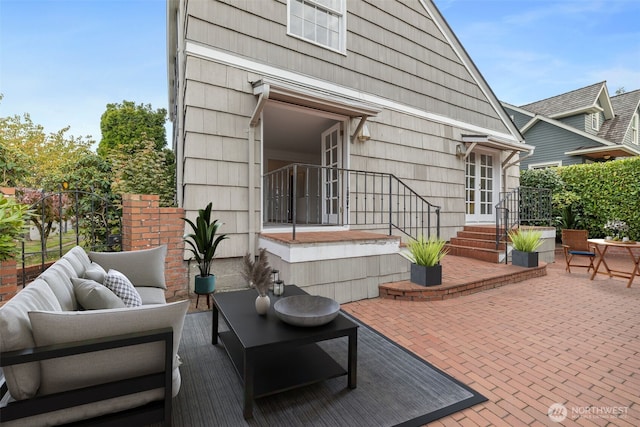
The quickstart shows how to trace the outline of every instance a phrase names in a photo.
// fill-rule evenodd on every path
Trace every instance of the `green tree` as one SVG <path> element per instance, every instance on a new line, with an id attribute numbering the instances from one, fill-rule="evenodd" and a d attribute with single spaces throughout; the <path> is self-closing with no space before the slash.
<path id="1" fill-rule="evenodd" d="M 129 155 L 122 153 L 112 155 L 114 170 L 113 182 L 111 187 L 113 192 L 121 195 L 126 193 L 139 194 L 156 194 L 160 196 L 160 206 L 173 206 L 175 195 L 175 157 L 173 152 L 167 149 L 160 151 L 155 150 L 154 141 L 143 141 L 135 154 Z"/>
<path id="2" fill-rule="evenodd" d="M 23 116 L 16 115 L 8 117 L 0 118 L 0 145 L 2 149 L 0 153 L 3 181 L 13 186 L 54 189 L 58 187 L 66 175 L 80 158 L 90 152 L 90 147 L 93 141 L 87 138 L 71 136 L 67 134 L 69 126 L 57 132 L 46 134 L 42 126 L 34 123 L 26 112 Z"/>
<path id="3" fill-rule="evenodd" d="M 160 151 L 167 146 L 165 126 L 167 113 L 166 109 L 161 108 L 154 111 L 150 104 L 136 104 L 130 101 L 124 101 L 121 103 L 107 104 L 107 108 L 101 117 L 100 122 L 102 137 L 97 150 L 98 154 L 104 157 L 108 157 L 113 153 L 133 154 L 141 148 L 140 144 L 144 141 L 152 141 L 156 151 Z"/>

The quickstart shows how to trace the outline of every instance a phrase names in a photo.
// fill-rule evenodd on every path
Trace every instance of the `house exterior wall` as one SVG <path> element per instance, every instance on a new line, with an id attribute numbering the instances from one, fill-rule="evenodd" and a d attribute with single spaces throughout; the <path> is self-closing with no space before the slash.
<path id="1" fill-rule="evenodd" d="M 512 118 L 516 126 L 520 129 L 526 125 L 532 118 L 531 116 L 524 114 L 508 108 L 509 107 L 504 107 L 507 112 Z"/>
<path id="2" fill-rule="evenodd" d="M 365 1 L 347 2 L 348 16 L 347 54 L 343 55 L 287 35 L 287 9 L 285 0 L 264 2 L 241 2 L 230 4 L 214 1 L 188 1 L 186 38 L 264 63 L 369 93 L 376 93 L 383 97 L 438 114 L 498 131 L 506 132 L 504 125 L 472 77 L 420 3 L 413 1 L 385 1 L 382 8 L 377 2 Z"/>
<path id="3" fill-rule="evenodd" d="M 591 129 L 591 118 L 590 114 L 578 114 L 580 115 L 571 116 L 558 119 L 558 121 L 563 123 L 576 129 L 595 135 L 597 132 Z"/>
<path id="4" fill-rule="evenodd" d="M 563 166 L 583 163 L 583 159 L 578 156 L 568 156 L 563 153 L 577 149 L 585 145 L 588 141 L 581 137 L 571 132 L 543 121 L 538 122 L 526 132 L 526 143 L 536 146 L 534 155 L 522 161 L 521 168 L 526 169 L 531 165 L 561 161 Z"/>
<path id="5" fill-rule="evenodd" d="M 464 159 L 456 156 L 456 146 L 465 134 L 489 134 L 517 142 L 514 136 L 492 104 L 420 2 L 390 1 L 383 2 L 347 1 L 347 55 L 341 54 L 287 35 L 287 9 L 285 0 L 224 3 L 217 1 L 196 1 L 180 2 L 182 17 L 177 30 L 184 33 L 184 44 L 179 42 L 177 68 L 185 77 L 178 82 L 174 142 L 179 158 L 178 197 L 189 218 L 195 218 L 196 211 L 212 200 L 214 216 L 224 224 L 221 231 L 231 236 L 218 249 L 217 258 L 238 259 L 248 251 L 254 250 L 261 223 L 262 126 L 249 127 L 257 102 L 252 83 L 266 78 L 287 79 L 297 75 L 318 90 L 340 95 L 344 88 L 381 103 L 380 113 L 366 121 L 372 137 L 369 141 L 349 143 L 348 168 L 394 174 L 429 201 L 441 207 L 441 236 L 447 239 L 465 224 Z M 242 284 L 233 262 L 219 261 L 224 287 Z M 518 166 L 507 169 L 506 181 L 511 189 L 519 184 Z M 353 119 L 347 126 L 352 133 L 358 119 Z"/>

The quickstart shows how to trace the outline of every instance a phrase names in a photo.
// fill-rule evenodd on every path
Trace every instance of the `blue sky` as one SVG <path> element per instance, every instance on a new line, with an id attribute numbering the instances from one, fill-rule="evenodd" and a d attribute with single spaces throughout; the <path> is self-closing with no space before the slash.
<path id="1" fill-rule="evenodd" d="M 165 0 L 45 0 L 0 0 L 0 91 L 5 97 L 0 103 L 0 116 L 29 113 L 33 121 L 44 126 L 46 132 L 55 132 L 67 126 L 71 127 L 67 135 L 80 136 L 92 135 L 94 140 L 100 140 L 100 117 L 108 104 L 127 100 L 151 105 L 154 109 L 167 107 Z M 500 100 L 520 105 L 606 80 L 611 95 L 622 86 L 628 91 L 640 88 L 640 0 L 435 0 L 436 4 Z"/>

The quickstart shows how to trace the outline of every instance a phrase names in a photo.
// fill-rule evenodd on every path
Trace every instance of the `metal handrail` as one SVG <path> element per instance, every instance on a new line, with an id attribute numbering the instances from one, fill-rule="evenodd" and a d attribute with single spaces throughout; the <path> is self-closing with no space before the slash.
<path id="1" fill-rule="evenodd" d="M 390 236 L 395 229 L 414 239 L 420 236 L 430 237 L 434 233 L 440 238 L 440 207 L 430 203 L 393 174 L 340 168 L 326 167 L 317 165 L 294 163 L 267 173 L 263 177 L 263 222 L 268 225 L 287 224 L 292 226 L 292 237 L 295 241 L 296 226 L 301 225 L 386 225 Z"/>
<path id="2" fill-rule="evenodd" d="M 509 192 L 501 193 L 500 198 L 500 202 L 495 206 L 496 214 L 496 250 L 503 241 L 507 244 L 509 231 L 522 225 L 552 225 L 553 221 L 552 212 L 552 190 L 544 188 L 526 187 L 518 187 Z M 508 245 L 505 245 L 505 263 L 507 263 L 508 255 Z"/>

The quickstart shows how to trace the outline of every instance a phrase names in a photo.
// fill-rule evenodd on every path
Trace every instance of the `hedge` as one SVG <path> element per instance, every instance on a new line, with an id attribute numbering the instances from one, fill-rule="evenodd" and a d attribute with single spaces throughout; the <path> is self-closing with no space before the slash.
<path id="1" fill-rule="evenodd" d="M 629 239 L 640 241 L 640 157 L 636 157 L 607 162 L 576 165 L 540 170 L 522 171 L 520 185 L 553 189 L 555 214 L 559 217 L 563 207 L 568 206 L 578 216 L 580 228 L 588 229 L 590 237 L 597 238 L 604 237 L 604 226 L 608 220 L 623 220 L 629 225 Z"/>

